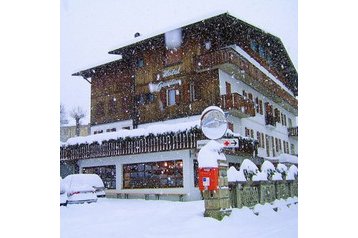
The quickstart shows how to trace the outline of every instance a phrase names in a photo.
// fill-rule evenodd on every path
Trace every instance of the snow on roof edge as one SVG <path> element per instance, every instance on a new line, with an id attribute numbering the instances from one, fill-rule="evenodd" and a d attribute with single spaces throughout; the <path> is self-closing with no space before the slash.
<path id="1" fill-rule="evenodd" d="M 66 146 L 80 144 L 91 143 L 95 142 L 102 143 L 102 141 L 121 138 L 130 137 L 146 136 L 147 135 L 152 134 L 156 135 L 169 132 L 176 132 L 183 131 L 197 127 L 200 127 L 200 123 L 199 119 L 194 121 L 174 124 L 166 124 L 152 125 L 145 128 L 139 128 L 131 130 L 120 130 L 116 132 L 111 132 L 85 136 L 69 138 L 66 143 L 61 143 L 61 146 Z"/>
<path id="2" fill-rule="evenodd" d="M 198 16 L 176 24 L 162 29 L 150 34 L 146 35 L 141 35 L 132 39 L 132 40 L 125 42 L 121 44 L 117 47 L 113 47 L 114 49 L 115 50 L 111 50 L 107 53 L 112 54 L 116 54 L 114 53 L 110 53 L 119 50 L 123 48 L 149 39 L 166 33 L 167 32 L 196 23 L 217 16 L 224 14 L 228 14 L 234 17 L 236 16 L 231 15 L 228 11 L 220 10 L 216 11 L 214 11 L 208 14 Z"/>

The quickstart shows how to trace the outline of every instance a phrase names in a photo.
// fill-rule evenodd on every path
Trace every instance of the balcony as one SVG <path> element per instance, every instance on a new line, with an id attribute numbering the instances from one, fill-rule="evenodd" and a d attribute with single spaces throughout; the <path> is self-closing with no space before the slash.
<path id="1" fill-rule="evenodd" d="M 254 117 L 256 115 L 254 102 L 248 99 L 246 99 L 241 95 L 237 93 L 233 93 L 229 95 L 222 95 L 221 98 L 221 109 L 226 110 L 233 116 L 240 118 Z"/>
<path id="2" fill-rule="evenodd" d="M 200 129 L 195 127 L 185 131 L 176 132 L 176 133 L 171 132 L 156 135 L 152 134 L 145 136 L 129 137 L 106 140 L 100 143 L 96 141 L 90 144 L 79 144 L 63 146 L 60 147 L 60 161 L 74 161 L 86 159 L 109 157 L 114 157 L 126 155 L 171 151 L 190 149 L 197 149 L 197 141 L 204 139 L 204 137 Z M 232 153 L 237 154 L 241 154 L 252 155 L 257 149 L 257 143 L 251 139 L 239 137 L 239 148 L 232 149 Z"/>
<path id="3" fill-rule="evenodd" d="M 298 137 L 298 127 L 292 127 L 288 128 L 288 136 L 296 138 Z"/>
<path id="4" fill-rule="evenodd" d="M 201 55 L 195 57 L 194 62 L 196 72 L 200 72 L 213 69 L 220 69 L 232 75 L 241 80 L 266 96 L 271 98 L 277 103 L 283 105 L 286 109 L 295 114 L 297 114 L 298 103 L 297 99 L 284 90 L 279 85 L 253 65 L 247 60 L 237 52 L 233 49 L 229 48 L 219 50 L 215 51 L 205 54 Z"/>
<path id="5" fill-rule="evenodd" d="M 265 124 L 268 128 L 272 129 L 276 127 L 276 119 L 273 115 L 267 114 L 265 116 Z"/>

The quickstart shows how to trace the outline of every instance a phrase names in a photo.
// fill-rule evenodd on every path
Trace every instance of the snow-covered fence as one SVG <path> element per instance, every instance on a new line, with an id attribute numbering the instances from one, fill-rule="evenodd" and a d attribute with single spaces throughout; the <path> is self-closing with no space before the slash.
<path id="1" fill-rule="evenodd" d="M 288 169 L 284 164 L 279 164 L 275 167 L 269 161 L 265 161 L 261 167 L 261 171 L 258 170 L 256 166 L 249 160 L 244 160 L 238 172 L 233 166 L 229 168 L 228 174 L 230 193 L 232 207 L 236 207 L 240 208 L 244 206 L 251 207 L 259 203 L 261 204 L 270 203 L 277 199 L 286 199 L 289 197 L 298 197 L 298 175 L 297 168 L 294 164 Z"/>

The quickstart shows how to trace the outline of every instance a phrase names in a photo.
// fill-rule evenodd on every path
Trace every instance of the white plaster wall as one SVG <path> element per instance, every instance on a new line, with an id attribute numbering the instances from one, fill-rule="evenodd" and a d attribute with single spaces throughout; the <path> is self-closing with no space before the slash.
<path id="1" fill-rule="evenodd" d="M 260 93 L 250 86 L 221 70 L 219 70 L 220 95 L 226 94 L 226 88 L 225 83 L 227 82 L 231 84 L 231 93 L 239 93 L 241 96 L 244 89 L 248 93 L 252 93 L 253 98 L 259 97 L 258 98 L 263 101 L 263 105 L 268 101 L 274 108 L 278 108 L 281 112 L 285 114 L 287 118 L 287 126 L 283 126 L 281 123 L 277 123 L 275 128 L 270 128 L 265 125 L 265 111 L 262 116 L 261 114 L 257 113 L 255 117 L 241 118 L 234 117 L 229 115 L 228 117 L 228 121 L 234 124 L 234 132 L 239 134 L 245 137 L 245 127 L 249 128 L 254 130 L 254 138 L 257 139 L 256 134 L 257 130 L 258 131 L 265 134 L 282 140 L 283 141 L 287 141 L 290 143 L 295 143 L 296 153 L 298 148 L 297 145 L 297 140 L 294 140 L 288 137 L 288 118 L 291 118 L 292 122 L 292 126 L 296 126 L 297 124 L 295 115 L 289 112 L 285 109 Z M 267 157 L 266 148 L 258 148 L 258 156 Z M 283 145 L 281 151 L 283 154 Z M 263 107 L 263 112 L 265 110 Z"/>

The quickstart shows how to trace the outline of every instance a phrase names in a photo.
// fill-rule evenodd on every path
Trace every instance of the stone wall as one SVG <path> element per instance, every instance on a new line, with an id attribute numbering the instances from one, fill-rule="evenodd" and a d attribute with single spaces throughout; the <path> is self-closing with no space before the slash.
<path id="1" fill-rule="evenodd" d="M 252 182 L 250 181 L 245 183 L 241 182 L 229 182 L 230 194 L 231 206 L 235 208 L 241 208 L 244 206 L 248 207 L 252 207 L 259 203 L 261 204 L 270 203 L 277 199 L 286 199 L 289 197 L 298 197 L 298 180 L 290 181 L 283 180 L 281 181 L 264 181 Z"/>

